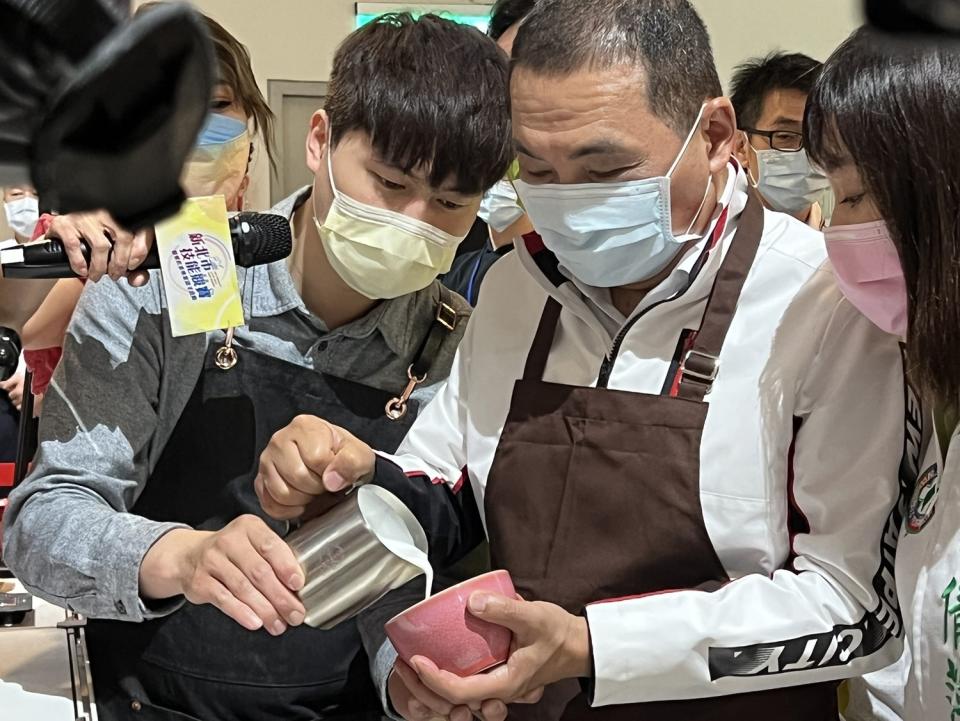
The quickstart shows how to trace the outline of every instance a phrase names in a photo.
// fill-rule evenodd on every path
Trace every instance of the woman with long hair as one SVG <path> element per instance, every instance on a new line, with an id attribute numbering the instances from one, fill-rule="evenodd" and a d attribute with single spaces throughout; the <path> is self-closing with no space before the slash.
<path id="1" fill-rule="evenodd" d="M 806 146 L 812 160 L 827 172 L 838 200 L 831 227 L 826 230 L 827 249 L 843 294 L 881 329 L 904 338 L 909 374 L 922 402 L 907 405 L 928 430 L 926 442 L 907 443 L 905 476 L 916 483 L 904 483 L 900 539 L 884 539 L 890 555 L 896 550 L 895 572 L 900 604 L 890 598 L 896 630 L 905 634 L 907 649 L 899 664 L 853 685 L 847 718 L 949 721 L 960 713 L 960 449 L 957 439 L 960 381 L 960 132 L 960 44 L 948 40 L 891 38 L 871 29 L 860 29 L 831 56 L 809 98 L 805 124 Z"/>

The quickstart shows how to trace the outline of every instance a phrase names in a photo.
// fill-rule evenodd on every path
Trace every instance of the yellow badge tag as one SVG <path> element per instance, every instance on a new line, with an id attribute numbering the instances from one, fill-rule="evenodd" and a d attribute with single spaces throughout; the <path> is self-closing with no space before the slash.
<path id="1" fill-rule="evenodd" d="M 177 215 L 156 225 L 156 237 L 173 336 L 177 337 L 244 325 L 244 317 L 224 196 L 188 198 Z"/>

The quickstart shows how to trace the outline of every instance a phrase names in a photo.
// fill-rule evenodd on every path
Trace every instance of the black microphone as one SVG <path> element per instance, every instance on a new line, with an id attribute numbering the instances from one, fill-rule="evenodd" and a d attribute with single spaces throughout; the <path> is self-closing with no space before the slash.
<path id="1" fill-rule="evenodd" d="M 241 267 L 249 267 L 271 263 L 288 257 L 292 249 L 292 237 L 288 219 L 279 215 L 265 213 L 243 212 L 229 218 L 229 225 L 236 263 Z M 48 279 L 78 277 L 71 268 L 62 242 L 57 238 L 45 242 L 7 248 L 0 250 L 0 276 L 13 279 Z M 147 257 L 136 270 L 160 268 L 160 260 L 155 243 Z M 86 261 L 91 259 L 90 247 L 81 238 L 81 251 Z"/>

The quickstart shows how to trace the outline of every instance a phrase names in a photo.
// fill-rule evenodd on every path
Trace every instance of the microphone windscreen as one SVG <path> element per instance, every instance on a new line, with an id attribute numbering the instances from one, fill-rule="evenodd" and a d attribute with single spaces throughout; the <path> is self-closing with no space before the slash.
<path id="1" fill-rule="evenodd" d="M 289 221 L 286 217 L 269 213 L 243 212 L 231 219 L 231 228 L 235 239 L 234 246 L 237 265 L 244 267 L 267 264 L 287 258 L 292 250 L 292 235 Z"/>

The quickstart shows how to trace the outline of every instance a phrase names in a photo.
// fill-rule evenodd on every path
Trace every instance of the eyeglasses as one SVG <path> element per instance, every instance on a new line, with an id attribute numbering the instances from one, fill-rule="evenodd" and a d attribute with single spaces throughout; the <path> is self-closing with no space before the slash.
<path id="1" fill-rule="evenodd" d="M 771 148 L 778 151 L 785 152 L 798 152 L 803 150 L 803 137 L 802 133 L 790 131 L 764 131 L 752 128 L 739 128 L 749 135 L 757 135 L 767 138 Z"/>

